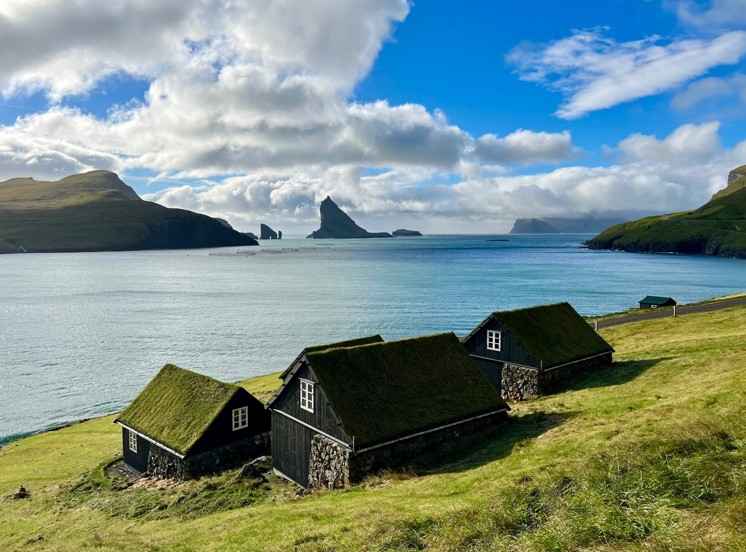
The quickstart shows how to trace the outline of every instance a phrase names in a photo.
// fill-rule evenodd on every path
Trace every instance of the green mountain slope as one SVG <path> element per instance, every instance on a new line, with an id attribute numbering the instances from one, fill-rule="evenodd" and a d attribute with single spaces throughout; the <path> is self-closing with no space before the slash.
<path id="1" fill-rule="evenodd" d="M 746 384 L 746 308 L 739 308 L 624 325 L 602 331 L 617 351 L 615 367 L 588 374 L 562 393 L 515 405 L 511 418 L 494 436 L 453 456 L 440 457 L 423 469 L 376 475 L 351 490 L 304 494 L 274 476 L 265 484 L 239 477 L 237 470 L 172 486 L 153 485 L 125 488 L 105 476 L 101 467 L 122 452 L 121 431 L 108 416 L 10 443 L 0 450 L 0 550 L 75 552 L 83 550 L 143 550 L 300 552 L 493 551 L 699 552 L 746 550 L 746 432 L 743 419 Z M 281 380 L 266 376 L 245 383 L 251 392 L 268 398 Z M 24 501 L 6 498 L 23 484 L 32 496 Z"/>
<path id="2" fill-rule="evenodd" d="M 51 182 L 39 181 L 29 178 L 16 178 L 0 183 L 0 252 L 58 252 L 187 248 L 256 245 L 256 240 L 233 229 L 224 221 L 181 209 L 171 209 L 143 200 L 115 174 L 107 171 L 94 171 Z"/>
<path id="3" fill-rule="evenodd" d="M 688 254 L 699 254 L 746 258 L 746 165 L 730 172 L 728 186 L 716 194 L 707 204 L 693 211 L 657 216 L 652 216 L 610 227 L 586 243 L 591 249 L 612 249 L 639 252 L 672 252 Z"/>

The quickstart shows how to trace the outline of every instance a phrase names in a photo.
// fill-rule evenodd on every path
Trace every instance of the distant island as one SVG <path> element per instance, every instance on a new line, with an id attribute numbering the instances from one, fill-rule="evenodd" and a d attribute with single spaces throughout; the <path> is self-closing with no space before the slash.
<path id="1" fill-rule="evenodd" d="M 398 229 L 391 233 L 393 237 L 413 237 L 422 236 L 422 234 L 418 231 L 406 229 Z"/>
<path id="2" fill-rule="evenodd" d="M 32 178 L 15 178 L 0 183 L 0 253 L 37 252 L 76 252 L 198 248 L 257 245 L 257 241 L 250 235 L 235 231 L 227 221 L 180 209 L 171 209 L 142 199 L 114 173 L 106 171 L 94 171 L 67 177 L 57 181 L 38 181 Z"/>
<path id="3" fill-rule="evenodd" d="M 393 236 L 386 232 L 373 233 L 369 232 L 356 224 L 328 195 L 320 205 L 320 210 L 321 224 L 319 229 L 311 233 L 307 238 L 318 239 L 340 239 L 363 238 L 390 238 Z"/>
<path id="4" fill-rule="evenodd" d="M 610 249 L 634 252 L 670 252 L 686 254 L 698 254 L 746 258 L 746 164 L 734 170 L 729 174 L 727 187 L 716 193 L 708 203 L 696 210 L 665 215 L 648 217 L 614 226 L 605 230 L 586 243 L 590 249 Z"/>
<path id="5" fill-rule="evenodd" d="M 543 234 L 566 233 L 598 233 L 610 226 L 622 223 L 625 220 L 619 217 L 615 218 L 598 218 L 590 216 L 589 217 L 567 218 L 519 218 L 515 222 L 509 234 Z"/>

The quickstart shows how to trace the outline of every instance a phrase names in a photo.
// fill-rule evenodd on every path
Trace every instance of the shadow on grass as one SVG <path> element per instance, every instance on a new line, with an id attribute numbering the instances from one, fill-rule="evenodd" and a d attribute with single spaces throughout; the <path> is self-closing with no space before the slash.
<path id="1" fill-rule="evenodd" d="M 551 390 L 553 394 L 558 392 L 606 387 L 625 384 L 632 381 L 659 363 L 669 359 L 669 357 L 662 358 L 638 360 L 615 362 L 610 366 L 591 371 L 579 377 L 577 380 L 558 385 Z"/>
<path id="2" fill-rule="evenodd" d="M 552 413 L 535 412 L 518 416 L 512 416 L 488 433 L 474 436 L 464 439 L 463 446 L 458 449 L 441 454 L 434 453 L 421 457 L 412 469 L 418 474 L 452 473 L 470 470 L 492 462 L 508 456 L 512 453 L 514 449 L 519 448 L 548 431 L 561 425 L 576 415 L 574 412 Z"/>

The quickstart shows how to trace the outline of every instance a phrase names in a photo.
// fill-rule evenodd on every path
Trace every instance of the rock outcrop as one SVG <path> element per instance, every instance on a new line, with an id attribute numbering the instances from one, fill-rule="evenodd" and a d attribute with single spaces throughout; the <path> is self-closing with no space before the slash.
<path id="1" fill-rule="evenodd" d="M 39 181 L 29 178 L 17 178 L 0 183 L 0 252 L 50 252 L 119 251 L 153 249 L 172 249 L 256 245 L 256 240 L 232 228 L 227 221 L 180 209 L 172 209 L 142 199 L 114 173 L 106 171 L 94 171 L 51 182 Z"/>
<path id="2" fill-rule="evenodd" d="M 260 239 L 265 240 L 278 239 L 278 233 L 274 231 L 271 227 L 265 224 L 260 224 Z"/>
<path id="3" fill-rule="evenodd" d="M 398 229 L 391 233 L 393 237 L 412 237 L 423 236 L 419 231 L 404 229 Z"/>
<path id="4" fill-rule="evenodd" d="M 309 235 L 308 238 L 319 239 L 340 239 L 363 238 L 392 238 L 391 234 L 385 232 L 379 233 L 371 233 L 357 225 L 328 195 L 322 202 L 320 206 L 320 211 L 321 223 L 320 228 Z"/>

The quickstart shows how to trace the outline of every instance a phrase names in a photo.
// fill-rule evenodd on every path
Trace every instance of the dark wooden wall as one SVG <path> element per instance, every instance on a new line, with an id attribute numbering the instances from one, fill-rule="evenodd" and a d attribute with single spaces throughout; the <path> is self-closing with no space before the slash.
<path id="1" fill-rule="evenodd" d="M 249 439 L 255 435 L 269 431 L 270 427 L 270 415 L 261 402 L 244 390 L 235 395 L 217 416 L 203 436 L 190 451 L 190 455 L 195 454 L 239 440 Z M 243 406 L 248 406 L 248 427 L 234 432 L 232 428 L 232 410 Z"/>
<path id="2" fill-rule="evenodd" d="M 303 486 L 308 487 L 309 464 L 311 441 L 316 432 L 288 418 L 277 412 L 272 412 L 272 436 L 271 440 L 273 467 Z"/>
<path id="3" fill-rule="evenodd" d="M 495 320 L 491 320 L 464 344 L 470 355 L 475 355 L 505 362 L 511 362 L 530 366 L 539 367 L 539 360 L 528 353 L 519 340 L 511 331 Z M 491 351 L 487 349 L 487 330 L 496 330 L 502 332 L 502 347 L 500 352 Z"/>
<path id="4" fill-rule="evenodd" d="M 282 411 L 346 443 L 351 444 L 351 437 L 347 436 L 342 427 L 315 375 L 309 367 L 304 365 L 295 375 L 283 390 L 278 398 L 272 405 L 273 409 Z M 300 378 L 311 380 L 315 383 L 314 414 L 300 408 Z"/>
<path id="5" fill-rule="evenodd" d="M 315 375 L 309 366 L 304 365 L 294 375 L 272 405 L 272 455 L 274 467 L 303 486 L 308 486 L 309 464 L 311 441 L 317 432 L 277 412 L 281 411 L 323 432 L 351 445 L 351 439 L 344 431 Z M 309 412 L 300 408 L 300 378 L 314 381 L 314 413 Z"/>
<path id="6" fill-rule="evenodd" d="M 138 453 L 133 453 L 129 447 L 129 435 L 130 431 L 122 426 L 123 459 L 126 463 L 140 472 L 146 471 L 150 447 L 152 446 L 150 442 L 135 434 L 137 439 L 137 445 Z"/>
<path id="7" fill-rule="evenodd" d="M 501 389 L 502 373 L 504 364 L 500 361 L 485 360 L 483 359 L 471 357 L 471 359 L 479 368 L 483 374 L 489 381 L 495 389 L 499 396 Z"/>

